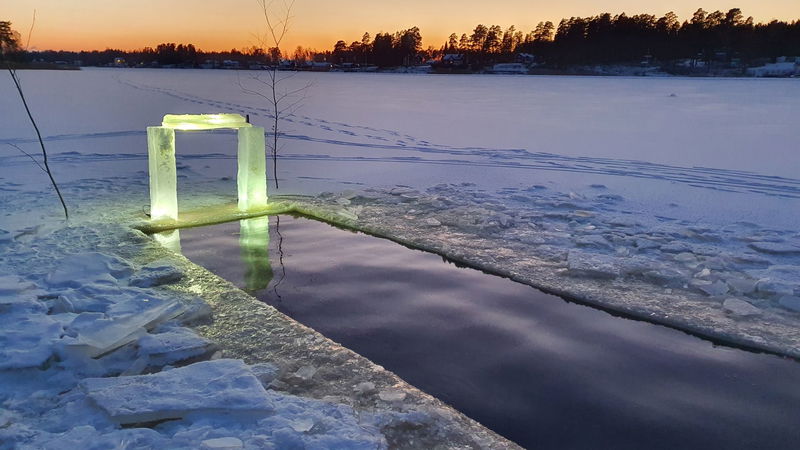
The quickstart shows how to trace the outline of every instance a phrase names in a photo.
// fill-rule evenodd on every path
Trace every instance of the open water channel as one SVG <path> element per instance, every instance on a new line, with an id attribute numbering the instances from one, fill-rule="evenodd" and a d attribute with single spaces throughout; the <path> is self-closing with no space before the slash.
<path id="1" fill-rule="evenodd" d="M 182 252 L 193 261 L 227 279 L 286 314 L 393 371 L 412 384 L 446 402 L 495 431 L 527 448 L 713 448 L 740 449 L 795 448 L 800 444 L 800 389 L 800 365 L 796 361 L 724 346 L 662 326 L 615 316 L 601 310 L 567 301 L 513 281 L 455 265 L 434 254 L 413 250 L 384 239 L 343 230 L 306 218 L 279 216 L 180 231 Z"/>

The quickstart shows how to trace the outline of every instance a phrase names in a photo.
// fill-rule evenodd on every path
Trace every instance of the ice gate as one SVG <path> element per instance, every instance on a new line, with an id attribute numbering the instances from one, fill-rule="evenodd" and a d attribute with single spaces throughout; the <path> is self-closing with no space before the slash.
<path id="1" fill-rule="evenodd" d="M 151 219 L 155 221 L 162 220 L 178 221 L 177 182 L 175 151 L 175 131 L 198 131 L 218 129 L 236 129 L 238 133 L 238 167 L 237 176 L 238 198 L 238 209 L 243 212 L 266 208 L 267 202 L 265 137 L 263 128 L 251 126 L 240 114 L 202 114 L 200 115 L 165 115 L 161 126 L 147 127 L 148 147 L 148 161 L 150 184 Z"/>

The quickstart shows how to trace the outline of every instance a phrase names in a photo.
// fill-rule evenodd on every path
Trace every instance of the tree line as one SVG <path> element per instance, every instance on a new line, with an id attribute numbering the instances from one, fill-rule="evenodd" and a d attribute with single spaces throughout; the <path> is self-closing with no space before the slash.
<path id="1" fill-rule="evenodd" d="M 463 55 L 462 61 L 477 70 L 491 63 L 516 61 L 520 54 L 534 55 L 538 64 L 558 68 L 574 65 L 640 62 L 644 58 L 665 62 L 683 59 L 710 61 L 721 58 L 738 59 L 745 65 L 780 56 L 800 56 L 800 19 L 790 22 L 775 20 L 765 23 L 755 23 L 752 17 L 745 17 L 739 8 L 708 13 L 701 8 L 682 23 L 672 11 L 660 17 L 648 14 L 626 15 L 605 13 L 589 17 L 574 17 L 562 19 L 557 26 L 551 22 L 541 22 L 527 33 L 512 26 L 504 29 L 497 25 L 477 25 L 470 33 L 452 33 L 441 46 L 422 48 L 423 39 L 418 26 L 390 33 L 379 32 L 373 37 L 368 33 L 348 44 L 345 40 L 338 40 L 331 50 L 320 52 L 298 46 L 293 53 L 283 53 L 277 48 L 263 49 L 257 47 L 219 52 L 205 52 L 190 44 L 163 43 L 155 47 L 132 51 L 115 50 L 71 52 L 59 51 L 24 52 L 19 49 L 19 34 L 12 29 L 10 23 L 0 21 L 0 47 L 7 58 L 80 61 L 85 65 L 109 65 L 118 57 L 124 57 L 129 65 L 150 65 L 195 67 L 207 60 L 217 61 L 228 60 L 273 65 L 289 60 L 297 64 L 312 61 L 342 64 L 374 65 L 380 67 L 410 66 L 448 54 Z"/>
<path id="2" fill-rule="evenodd" d="M 755 23 L 752 17 L 745 17 L 739 8 L 709 13 L 700 8 L 688 19 L 681 22 L 673 11 L 659 17 L 648 14 L 629 15 L 604 13 L 589 17 L 574 17 L 562 19 L 557 26 L 550 22 L 541 22 L 532 30 L 526 33 L 511 26 L 504 30 L 498 25 L 479 24 L 469 33 L 452 33 L 441 47 L 421 50 L 422 38 L 417 27 L 391 34 L 378 34 L 371 43 L 368 32 L 359 40 L 348 45 L 343 39 L 335 43 L 331 56 L 332 63 L 361 63 L 382 66 L 394 66 L 406 64 L 411 61 L 448 54 L 465 55 L 464 60 L 477 67 L 492 63 L 515 61 L 520 53 L 534 54 L 539 62 L 556 67 L 584 64 L 639 62 L 644 57 L 662 61 L 672 61 L 678 59 L 698 59 L 710 61 L 723 54 L 728 58 L 738 58 L 745 64 L 761 58 L 774 58 L 780 56 L 796 56 L 800 51 L 800 20 L 788 22 L 775 20 L 765 23 Z"/>

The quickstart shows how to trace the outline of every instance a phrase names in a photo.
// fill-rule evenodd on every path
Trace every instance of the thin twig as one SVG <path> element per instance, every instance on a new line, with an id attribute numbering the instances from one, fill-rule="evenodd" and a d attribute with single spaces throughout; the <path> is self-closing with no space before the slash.
<path id="1" fill-rule="evenodd" d="M 46 149 L 40 131 L 27 103 L 25 96 L 15 72 L 8 61 L 6 61 L 8 71 L 11 76 L 17 90 L 23 103 L 24 107 L 37 135 L 42 151 L 44 168 L 59 199 L 63 208 L 66 220 L 69 219 L 68 209 L 61 193 L 49 167 Z"/>
<path id="2" fill-rule="evenodd" d="M 27 52 L 29 48 L 32 34 L 35 25 L 36 19 L 36 11 L 34 8 L 33 15 L 33 16 L 31 24 L 27 38 L 26 45 L 24 50 Z"/>
<path id="3" fill-rule="evenodd" d="M 47 173 L 44 167 L 30 154 L 15 144 L 11 143 L 7 143 L 7 145 L 11 146 L 30 158 L 43 172 Z"/>

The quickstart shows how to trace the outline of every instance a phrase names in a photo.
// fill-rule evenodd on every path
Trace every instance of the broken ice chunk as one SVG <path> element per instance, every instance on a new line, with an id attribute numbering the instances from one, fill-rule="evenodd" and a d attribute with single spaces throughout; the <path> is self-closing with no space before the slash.
<path id="1" fill-rule="evenodd" d="M 800 254 L 800 247 L 788 243 L 772 242 L 753 242 L 748 245 L 755 250 L 763 253 L 783 255 L 793 255 Z"/>
<path id="2" fill-rule="evenodd" d="M 611 279 L 619 277 L 621 272 L 619 265 L 613 257 L 570 251 L 567 257 L 567 262 L 568 274 L 572 276 L 579 277 L 606 279 Z"/>
<path id="3" fill-rule="evenodd" d="M 168 419 L 180 419 L 191 413 L 206 412 L 212 413 L 229 412 L 256 414 L 270 413 L 273 409 L 273 404 L 266 391 L 248 367 L 240 360 L 221 359 L 212 361 L 202 362 L 156 374 L 115 378 L 91 378 L 83 380 L 79 386 L 87 395 L 117 423 L 126 424 L 150 422 Z"/>
<path id="4" fill-rule="evenodd" d="M 184 277 L 183 271 L 166 261 L 155 261 L 142 267 L 140 271 L 130 277 L 129 284 L 132 286 L 148 288 L 176 282 L 180 280 Z"/>
<path id="5" fill-rule="evenodd" d="M 718 296 L 726 294 L 729 290 L 729 288 L 727 284 L 721 281 L 716 281 L 712 282 L 707 280 L 695 279 L 689 284 L 693 287 L 703 292 L 709 296 Z"/>
<path id="6" fill-rule="evenodd" d="M 103 282 L 110 283 L 116 283 L 118 279 L 128 276 L 132 273 L 132 269 L 128 263 L 120 258 L 95 252 L 66 256 L 57 268 L 47 276 L 47 283 L 53 287 L 79 287 L 84 284 Z"/>
<path id="7" fill-rule="evenodd" d="M 0 277 L 0 313 L 8 313 L 12 311 L 42 312 L 46 311 L 46 307 L 38 300 L 37 296 L 45 293 L 34 284 L 14 275 L 5 275 Z"/>
<path id="8" fill-rule="evenodd" d="M 382 400 L 386 402 L 399 402 L 405 399 L 407 395 L 404 391 L 397 389 L 387 389 L 379 392 L 378 397 Z"/>
<path id="9" fill-rule="evenodd" d="M 781 297 L 778 301 L 779 304 L 785 308 L 793 311 L 800 312 L 800 297 L 796 296 L 791 296 L 787 295 Z"/>
<path id="10" fill-rule="evenodd" d="M 759 315 L 761 314 L 761 310 L 748 302 L 734 298 L 728 298 L 723 303 L 723 307 L 725 311 L 734 315 L 745 317 Z"/>
<path id="11" fill-rule="evenodd" d="M 180 361 L 207 353 L 213 350 L 213 343 L 199 336 L 188 328 L 178 327 L 156 334 L 148 334 L 139 339 L 138 343 L 140 356 L 149 358 L 149 365 L 160 367 L 169 364 L 173 364 Z"/>
<path id="12" fill-rule="evenodd" d="M 0 370 L 4 370 L 36 367 L 48 360 L 53 353 L 53 344 L 61 335 L 62 327 L 58 322 L 49 317 L 37 314 L 33 315 L 21 314 L 0 314 Z"/>
<path id="13" fill-rule="evenodd" d="M 243 448 L 244 446 L 243 442 L 239 439 L 234 437 L 226 437 L 220 438 L 208 439 L 201 442 L 201 450 L 235 450 Z"/>
<path id="14" fill-rule="evenodd" d="M 76 337 L 74 341 L 66 341 L 64 348 L 67 352 L 79 351 L 90 357 L 95 357 L 113 350 L 135 340 L 145 334 L 145 330 L 175 317 L 184 311 L 184 307 L 178 302 L 171 300 L 140 298 L 135 298 L 114 305 L 107 311 L 106 315 L 94 313 L 81 313 L 69 327 Z"/>

